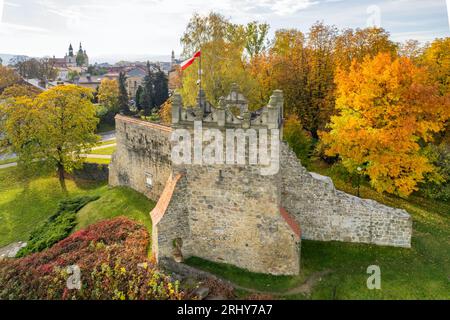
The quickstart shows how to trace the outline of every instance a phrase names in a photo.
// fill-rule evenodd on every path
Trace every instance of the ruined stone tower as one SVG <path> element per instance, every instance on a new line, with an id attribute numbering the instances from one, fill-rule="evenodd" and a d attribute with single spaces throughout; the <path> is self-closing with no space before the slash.
<path id="1" fill-rule="evenodd" d="M 369 200 L 364 200 L 336 190 L 330 179 L 307 171 L 301 164 L 291 149 L 281 141 L 283 122 L 283 96 L 281 91 L 275 91 L 267 106 L 251 113 L 245 98 L 234 85 L 229 95 L 220 99 L 217 106 L 212 106 L 200 90 L 195 107 L 184 107 L 180 95 L 174 94 L 172 105 L 172 126 L 168 127 L 122 116 L 116 116 L 117 148 L 110 166 L 110 185 L 128 185 L 158 202 L 151 214 L 153 224 L 152 237 L 152 252 L 160 263 L 178 261 L 191 256 L 195 256 L 217 262 L 227 263 L 256 272 L 275 274 L 298 274 L 300 264 L 300 238 L 328 241 L 334 240 L 409 247 L 411 236 L 411 218 L 404 210 L 394 209 Z M 174 154 L 178 153 L 177 144 L 188 140 L 190 144 L 181 154 L 193 161 L 175 161 Z M 240 153 L 239 136 L 244 137 L 244 153 Z M 264 143 L 267 147 L 268 161 L 264 161 Z M 213 161 L 205 155 L 213 149 Z M 212 144 L 221 138 L 223 143 Z M 205 142 L 206 137 L 215 137 Z M 230 141 L 236 142 L 230 147 Z"/>

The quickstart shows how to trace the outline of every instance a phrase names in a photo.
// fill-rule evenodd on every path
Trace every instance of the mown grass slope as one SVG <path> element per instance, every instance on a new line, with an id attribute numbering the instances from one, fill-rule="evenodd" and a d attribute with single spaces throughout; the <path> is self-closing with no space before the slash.
<path id="1" fill-rule="evenodd" d="M 16 241 L 26 241 L 35 227 L 44 221 L 55 212 L 59 201 L 68 197 L 83 196 L 81 195 L 100 196 L 99 200 L 92 202 L 78 213 L 76 230 L 98 221 L 118 216 L 127 216 L 146 225 L 150 229 L 151 225 L 149 213 L 154 204 L 142 195 L 128 188 L 110 188 L 104 183 L 67 180 L 68 195 L 64 194 L 61 190 L 58 180 L 55 175 L 43 175 L 28 179 L 20 179 L 17 167 L 0 170 L 0 247 Z"/>

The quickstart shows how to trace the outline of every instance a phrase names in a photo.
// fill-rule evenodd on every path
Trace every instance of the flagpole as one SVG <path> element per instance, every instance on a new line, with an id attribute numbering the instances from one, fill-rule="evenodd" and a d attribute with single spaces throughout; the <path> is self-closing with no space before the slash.
<path id="1" fill-rule="evenodd" d="M 199 71 L 199 93 L 200 101 L 199 99 L 200 105 L 201 108 L 202 106 L 202 98 L 201 94 L 202 86 L 202 68 L 201 70 L 202 62 L 202 57 L 201 48 L 200 48 Z"/>

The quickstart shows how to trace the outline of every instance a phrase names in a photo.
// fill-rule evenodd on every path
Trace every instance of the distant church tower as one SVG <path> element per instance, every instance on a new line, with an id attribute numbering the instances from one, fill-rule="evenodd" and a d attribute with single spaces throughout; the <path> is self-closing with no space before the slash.
<path id="1" fill-rule="evenodd" d="M 173 68 L 176 63 L 174 50 L 172 50 L 171 59 L 171 67 Z"/>
<path id="2" fill-rule="evenodd" d="M 72 67 L 76 66 L 76 57 L 74 55 L 73 48 L 71 44 L 70 44 L 68 52 L 65 57 L 65 62 L 67 67 Z"/>
<path id="3" fill-rule="evenodd" d="M 88 56 L 86 52 L 86 50 L 83 50 L 81 42 L 80 43 L 80 44 L 78 52 L 76 58 L 76 62 L 77 66 L 82 67 L 86 67 L 89 65 L 89 61 Z"/>
<path id="4" fill-rule="evenodd" d="M 69 49 L 69 57 L 73 57 L 73 49 L 72 44 L 70 44 Z"/>

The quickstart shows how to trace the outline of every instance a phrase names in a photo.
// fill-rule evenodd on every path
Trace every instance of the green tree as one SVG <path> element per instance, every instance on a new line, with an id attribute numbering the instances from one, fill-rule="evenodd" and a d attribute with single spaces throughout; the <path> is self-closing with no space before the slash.
<path id="1" fill-rule="evenodd" d="M 143 91 L 141 95 L 140 96 L 140 100 L 139 102 L 143 110 L 145 115 L 150 115 L 151 111 L 155 105 L 154 100 L 154 78 L 155 78 L 153 73 L 149 62 L 147 62 L 147 73 L 145 77 L 144 76 L 143 87 Z"/>
<path id="2" fill-rule="evenodd" d="M 141 100 L 142 98 L 143 91 L 143 87 L 140 85 L 139 85 L 136 92 L 136 97 L 135 99 L 136 107 L 138 110 L 142 110 Z"/>
<path id="3" fill-rule="evenodd" d="M 162 70 L 158 70 L 155 74 L 154 79 L 154 104 L 157 108 L 161 107 L 164 102 L 168 99 L 168 91 L 169 93 L 168 84 L 168 79 L 166 75 Z"/>
<path id="4" fill-rule="evenodd" d="M 211 13 L 207 16 L 203 17 L 196 14 L 192 17 L 181 40 L 183 47 L 183 52 L 185 57 L 190 57 L 196 51 L 201 50 L 202 54 L 202 88 L 204 89 L 207 99 L 212 103 L 216 105 L 220 97 L 228 94 L 232 83 L 238 83 L 242 92 L 246 96 L 249 101 L 250 107 L 257 105 L 258 98 L 257 81 L 252 77 L 247 69 L 246 63 L 243 59 L 245 47 L 245 34 L 243 26 L 233 24 L 219 14 Z M 183 97 L 184 103 L 188 105 L 195 105 L 198 92 L 198 80 L 199 58 L 196 62 L 182 73 L 182 87 L 180 91 Z"/>
<path id="5" fill-rule="evenodd" d="M 82 166 L 83 160 L 80 154 L 88 152 L 98 139 L 94 132 L 99 119 L 95 116 L 96 110 L 91 101 L 92 97 L 92 90 L 74 85 L 55 86 L 38 95 L 34 100 L 24 97 L 20 97 L 9 103 L 2 105 L 2 115 L 5 120 L 5 135 L 14 152 L 19 156 L 19 165 L 25 168 L 53 168 L 57 170 L 61 188 L 67 192 L 64 173 Z"/>
<path id="6" fill-rule="evenodd" d="M 74 70 L 70 70 L 68 73 L 68 80 L 70 81 L 74 81 L 78 78 L 79 80 L 80 73 L 78 71 Z"/>
<path id="7" fill-rule="evenodd" d="M 119 86 L 117 80 L 113 79 L 103 79 L 99 87 L 98 94 L 98 99 L 99 103 L 105 106 L 110 112 L 114 114 L 119 111 Z"/>
<path id="8" fill-rule="evenodd" d="M 43 154 L 38 151 L 39 142 L 37 138 L 36 118 L 34 116 L 35 105 L 30 97 L 20 96 L 13 99 L 8 99 L 6 102 L 0 103 L 0 117 L 2 132 L 0 136 L 0 152 L 15 152 L 18 158 L 18 165 L 23 170 L 19 171 L 25 176 L 31 173 L 35 168 L 35 164 L 33 160 L 40 157 Z"/>
<path id="9" fill-rule="evenodd" d="M 129 115 L 130 114 L 129 101 L 128 93 L 126 87 L 126 76 L 124 72 L 120 72 L 118 81 L 119 83 L 119 96 L 118 100 L 119 110 L 122 114 Z"/>
<path id="10" fill-rule="evenodd" d="M 259 55 L 266 49 L 268 30 L 269 32 L 269 25 L 265 23 L 259 23 L 256 21 L 248 23 L 245 29 L 245 34 L 246 38 L 245 45 L 246 52 L 250 59 L 254 58 L 254 57 Z"/>

